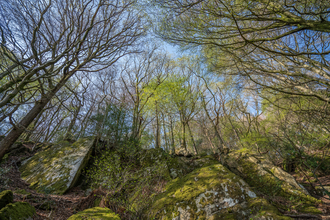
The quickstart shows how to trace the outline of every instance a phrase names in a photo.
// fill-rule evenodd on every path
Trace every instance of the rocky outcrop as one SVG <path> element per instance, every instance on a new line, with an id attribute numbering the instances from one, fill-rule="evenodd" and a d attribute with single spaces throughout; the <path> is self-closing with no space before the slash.
<path id="1" fill-rule="evenodd" d="M 77 220 L 88 219 L 92 219 L 113 220 L 120 220 L 120 217 L 113 212 L 109 209 L 107 208 L 96 207 L 88 209 L 87 209 L 76 214 L 70 217 L 68 220 Z"/>
<path id="2" fill-rule="evenodd" d="M 243 178 L 250 186 L 255 188 L 262 193 L 271 197 L 275 196 L 279 196 L 288 201 L 290 200 L 294 208 L 302 212 L 306 209 L 309 214 L 312 208 L 316 214 L 321 212 L 314 206 L 321 202 L 313 197 L 311 197 L 305 188 L 297 183 L 293 176 L 274 165 L 267 154 L 261 155 L 245 148 L 240 150 L 231 152 L 225 157 L 225 163 L 228 169 Z M 284 207 L 275 201 L 275 203 L 278 208 L 287 209 L 291 207 Z"/>
<path id="3" fill-rule="evenodd" d="M 31 187 L 42 193 L 47 193 L 62 194 L 74 185 L 78 178 L 81 171 L 87 163 L 95 140 L 88 138 L 83 138 L 72 144 L 68 142 L 62 142 L 41 151 L 37 153 L 32 157 L 22 162 L 22 166 L 20 167 L 21 177 L 30 184 Z"/>
<path id="4" fill-rule="evenodd" d="M 0 209 L 1 209 L 7 205 L 8 204 L 13 202 L 13 195 L 12 191 L 8 190 L 6 190 L 0 193 Z"/>
<path id="5" fill-rule="evenodd" d="M 150 219 L 160 219 L 164 220 L 169 219 L 173 220 L 186 219 L 275 219 L 291 219 L 281 215 L 276 208 L 269 204 L 266 200 L 259 198 L 243 180 L 239 177 L 220 164 L 215 164 L 207 166 L 195 170 L 189 174 L 182 178 L 177 178 L 168 183 L 164 192 L 158 195 L 153 198 L 152 205 L 148 213 Z"/>
<path id="6" fill-rule="evenodd" d="M 3 208 L 0 211 L 0 219 L 3 220 L 32 220 L 33 215 L 36 213 L 35 208 L 33 207 L 29 204 L 25 202 L 15 202 L 17 203 L 12 203 L 8 204 Z"/>

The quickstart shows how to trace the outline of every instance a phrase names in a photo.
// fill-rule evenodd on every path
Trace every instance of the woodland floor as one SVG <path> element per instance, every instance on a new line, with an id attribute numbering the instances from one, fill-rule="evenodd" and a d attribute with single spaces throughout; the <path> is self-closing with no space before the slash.
<path id="1" fill-rule="evenodd" d="M 74 214 L 81 210 L 77 209 L 78 205 L 86 199 L 85 191 L 76 186 L 64 195 L 54 195 L 37 193 L 35 190 L 30 189 L 28 184 L 20 178 L 20 173 L 18 169 L 17 162 L 22 157 L 27 155 L 23 155 L 19 156 L 10 156 L 4 163 L 0 164 L 0 168 L 10 168 L 10 170 L 0 178 L 10 180 L 6 186 L 0 186 L 4 189 L 8 189 L 14 191 L 14 202 L 22 201 L 30 203 L 31 205 L 35 207 L 37 213 L 34 217 L 35 220 L 43 220 L 47 219 L 58 220 L 65 220 Z M 301 213 L 290 213 L 283 210 L 279 210 L 285 214 L 298 220 L 313 219 L 326 219 L 330 220 L 330 201 L 328 196 L 320 196 L 310 193 L 315 197 L 322 200 L 324 202 L 319 207 L 325 214 L 316 217 L 312 215 L 305 215 Z M 330 175 L 319 178 L 323 185 L 330 185 Z M 32 195 L 26 196 L 15 193 L 15 191 L 23 189 Z M 297 178 L 297 181 L 304 184 L 308 184 L 307 180 Z M 44 203 L 50 204 L 51 209 L 47 210 L 43 207 Z M 306 187 L 311 193 L 311 187 Z"/>

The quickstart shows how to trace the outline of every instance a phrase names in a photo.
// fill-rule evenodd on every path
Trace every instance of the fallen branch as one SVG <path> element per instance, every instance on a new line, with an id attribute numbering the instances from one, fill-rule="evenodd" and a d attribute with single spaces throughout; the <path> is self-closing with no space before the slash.
<path id="1" fill-rule="evenodd" d="M 291 214 L 283 214 L 286 216 L 293 218 L 309 218 L 318 219 L 322 219 L 321 217 L 317 215 L 305 214 L 295 214 L 297 215 Z"/>

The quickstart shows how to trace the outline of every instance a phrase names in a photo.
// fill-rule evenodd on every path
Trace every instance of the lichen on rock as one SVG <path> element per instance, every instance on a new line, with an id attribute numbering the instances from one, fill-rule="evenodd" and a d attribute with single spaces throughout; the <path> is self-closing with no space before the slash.
<path id="1" fill-rule="evenodd" d="M 83 138 L 72 144 L 68 142 L 61 142 L 49 148 L 39 152 L 32 157 L 22 162 L 22 166 L 20 167 L 21 177 L 30 184 L 31 187 L 42 193 L 49 193 L 62 194 L 74 185 L 78 178 L 81 171 L 87 163 L 93 146 L 94 140 L 90 138 Z"/>
<path id="2" fill-rule="evenodd" d="M 77 220 L 88 219 L 92 219 L 113 220 L 120 220 L 120 217 L 113 212 L 109 209 L 107 208 L 96 207 L 88 209 L 87 209 L 76 214 L 67 219 L 70 220 Z"/>
<path id="3" fill-rule="evenodd" d="M 32 220 L 33 215 L 36 213 L 35 208 L 30 205 L 29 203 L 23 202 L 17 202 L 15 203 L 11 203 L 6 205 L 6 207 L 2 208 L 0 211 L 0 219 L 3 220 Z"/>
<path id="4" fill-rule="evenodd" d="M 254 216 L 263 209 L 271 210 L 264 214 L 270 216 L 274 219 L 290 219 L 283 216 L 278 212 L 276 208 L 272 206 L 265 200 L 257 197 L 247 184 L 239 177 L 220 164 L 214 164 L 209 166 L 203 167 L 195 170 L 189 174 L 182 178 L 177 178 L 168 183 L 166 187 L 166 191 L 154 197 L 149 213 L 149 219 L 170 219 L 174 220 L 181 219 L 228 219 L 248 219 L 252 216 Z M 256 200 L 260 202 L 258 204 Z"/>

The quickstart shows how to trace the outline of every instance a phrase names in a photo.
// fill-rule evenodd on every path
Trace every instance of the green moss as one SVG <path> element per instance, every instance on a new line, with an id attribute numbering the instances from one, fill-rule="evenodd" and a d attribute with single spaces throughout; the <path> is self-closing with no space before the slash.
<path id="1" fill-rule="evenodd" d="M 251 211 L 256 212 L 260 210 L 261 205 L 255 202 L 249 207 L 243 204 L 249 204 L 256 196 L 243 181 L 239 177 L 232 173 L 220 164 L 203 167 L 195 170 L 183 178 L 177 178 L 168 183 L 165 192 L 154 196 L 154 201 L 152 206 L 148 213 L 151 218 L 162 219 L 171 219 L 183 214 L 185 215 L 189 215 L 191 219 L 248 219 L 248 216 Z M 209 210 L 218 205 L 218 206 L 222 208 L 220 212 L 217 211 L 216 214 L 212 215 Z M 278 211 L 272 213 L 274 217 L 279 217 L 280 215 Z M 276 211 L 276 207 L 272 208 Z M 278 220 L 282 218 L 274 218 Z"/>
<path id="2" fill-rule="evenodd" d="M 302 207 L 298 209 L 299 211 L 300 212 L 312 214 L 322 214 L 322 211 L 321 211 L 315 207 L 313 206 L 304 206 L 306 207 Z"/>
<path id="3" fill-rule="evenodd" d="M 23 189 L 17 189 L 19 190 L 15 190 L 14 193 L 18 194 L 23 195 L 23 197 L 27 198 L 31 196 L 31 193 L 30 193 Z"/>
<path id="4" fill-rule="evenodd" d="M 50 193 L 63 194 L 71 187 L 72 187 L 77 180 L 84 165 L 85 166 L 89 158 L 91 151 L 91 146 L 93 145 L 93 141 L 88 138 L 84 138 L 77 141 L 73 144 L 64 141 L 53 146 L 52 147 L 37 153 L 31 158 L 23 162 L 22 166 L 20 168 L 22 179 L 30 183 L 30 187 L 37 190 L 38 192 L 47 194 Z M 81 152 L 86 150 L 88 149 L 84 157 L 81 156 Z M 76 162 L 80 163 L 79 167 L 76 171 Z"/>
<path id="5" fill-rule="evenodd" d="M 98 198 L 96 199 L 95 199 L 94 203 L 94 207 L 98 207 L 100 205 L 102 198 Z"/>
<path id="6" fill-rule="evenodd" d="M 14 193 L 24 195 L 30 195 L 32 194 L 28 192 L 24 189 L 17 189 L 19 190 L 15 190 Z"/>
<path id="7" fill-rule="evenodd" d="M 244 178 L 244 179 L 250 186 L 255 188 L 262 193 L 267 195 L 271 197 L 275 196 L 279 196 L 286 200 L 288 204 L 294 205 L 299 204 L 296 208 L 300 209 L 299 206 L 309 204 L 309 205 L 318 204 L 322 202 L 311 196 L 304 193 L 302 189 L 293 187 L 288 183 L 277 178 L 274 174 L 276 171 L 274 166 L 269 162 L 267 158 L 259 157 L 257 158 L 253 156 L 254 154 L 247 149 L 242 149 L 242 150 L 231 153 L 226 159 L 227 166 L 234 171 Z M 274 203 L 277 207 L 282 208 L 280 202 L 279 204 L 275 199 Z M 261 164 L 264 163 L 265 165 Z"/>
<path id="8" fill-rule="evenodd" d="M 120 220 L 120 217 L 111 211 L 110 209 L 106 208 L 95 207 L 93 208 L 87 209 L 74 215 L 67 219 L 70 220 L 76 220 L 89 219 L 93 219 L 112 220 Z"/>
<path id="9" fill-rule="evenodd" d="M 3 220 L 24 220 L 30 218 L 36 213 L 34 207 L 33 207 L 29 204 L 25 202 L 18 202 L 14 203 L 11 203 L 9 204 L 5 207 L 0 210 L 0 219 Z"/>
<path id="10" fill-rule="evenodd" d="M 253 214 L 253 218 L 252 216 L 251 219 L 258 219 L 258 218 L 263 216 L 264 217 L 267 219 L 286 220 L 290 220 L 291 218 L 286 216 L 282 216 L 280 212 L 279 212 L 277 208 L 269 204 L 269 203 L 267 200 L 259 198 L 255 198 L 250 201 L 249 206 Z"/>
<path id="11" fill-rule="evenodd" d="M 12 191 L 8 190 L 4 190 L 6 191 L 2 191 L 0 194 L 0 209 L 1 209 L 7 205 L 8 204 L 13 202 L 13 195 Z"/>

